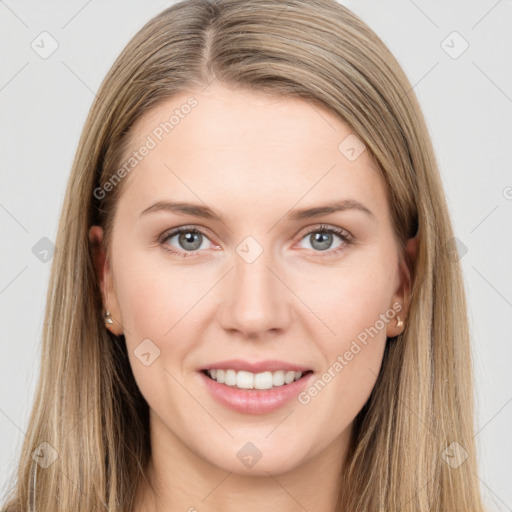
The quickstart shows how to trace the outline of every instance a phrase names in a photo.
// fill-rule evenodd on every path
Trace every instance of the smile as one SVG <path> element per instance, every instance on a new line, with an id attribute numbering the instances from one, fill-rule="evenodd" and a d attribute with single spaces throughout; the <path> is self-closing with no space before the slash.
<path id="1" fill-rule="evenodd" d="M 260 415 L 276 411 L 293 402 L 302 391 L 309 385 L 315 374 L 312 370 L 298 371 L 287 370 L 265 371 L 257 373 L 250 372 L 246 370 L 240 370 L 216 368 L 217 369 L 205 369 L 197 372 L 207 392 L 219 405 L 241 414 Z"/>
<path id="2" fill-rule="evenodd" d="M 220 384 L 246 390 L 254 389 L 259 390 L 266 390 L 284 386 L 298 380 L 303 376 L 303 372 L 279 370 L 274 372 L 268 371 L 257 373 L 246 371 L 237 371 L 233 369 L 213 369 L 209 370 L 204 370 L 205 374 L 213 380 Z M 309 373 L 312 371 L 308 371 L 304 373 Z"/>

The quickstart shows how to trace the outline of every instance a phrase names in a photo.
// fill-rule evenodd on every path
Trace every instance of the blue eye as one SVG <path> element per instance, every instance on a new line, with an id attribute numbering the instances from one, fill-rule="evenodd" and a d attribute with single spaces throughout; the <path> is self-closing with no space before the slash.
<path id="1" fill-rule="evenodd" d="M 318 252 L 328 252 L 330 255 L 339 251 L 351 243 L 351 238 L 348 232 L 341 229 L 323 225 L 308 232 L 303 238 L 309 240 L 313 249 L 318 249 Z M 342 241 L 332 250 L 328 250 L 331 248 L 333 241 L 333 236 L 338 238 Z"/>
<path id="2" fill-rule="evenodd" d="M 159 243 L 163 245 L 166 250 L 181 257 L 189 257 L 200 251 L 200 249 L 208 249 L 207 242 L 211 242 L 204 232 L 194 227 L 183 226 L 164 233 L 159 239 Z M 343 229 L 322 225 L 307 232 L 300 240 L 310 239 L 311 249 L 315 252 L 325 252 L 327 257 L 337 253 L 342 250 L 353 242 L 352 235 Z M 334 249 L 330 249 L 336 236 L 341 241 Z M 178 246 L 170 244 L 171 240 L 175 238 Z"/>
<path id="3" fill-rule="evenodd" d="M 166 246 L 166 249 L 174 253 L 177 253 L 184 257 L 191 255 L 187 253 L 197 252 L 203 244 L 204 240 L 208 240 L 205 234 L 201 231 L 194 228 L 185 227 L 181 227 L 164 234 L 160 240 L 160 242 Z M 177 236 L 177 241 L 180 246 L 178 249 L 184 249 L 180 251 L 170 248 L 167 242 L 171 240 Z"/>

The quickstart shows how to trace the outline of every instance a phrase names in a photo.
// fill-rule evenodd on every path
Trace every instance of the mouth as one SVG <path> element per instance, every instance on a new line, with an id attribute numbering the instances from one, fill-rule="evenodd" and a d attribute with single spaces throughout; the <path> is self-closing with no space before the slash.
<path id="1" fill-rule="evenodd" d="M 198 370 L 198 374 L 209 395 L 222 406 L 242 414 L 256 415 L 272 413 L 292 402 L 311 382 L 314 378 L 314 371 L 306 366 L 295 364 L 281 360 L 250 361 L 248 360 L 233 359 L 212 363 L 209 367 Z"/>
<path id="2" fill-rule="evenodd" d="M 312 373 L 312 370 L 300 371 L 289 370 L 265 371 L 257 373 L 242 370 L 237 372 L 235 369 L 225 368 L 227 369 L 204 369 L 200 371 L 211 380 L 229 387 L 242 390 L 246 390 L 261 391 L 282 388 L 300 380 L 304 379 Z"/>

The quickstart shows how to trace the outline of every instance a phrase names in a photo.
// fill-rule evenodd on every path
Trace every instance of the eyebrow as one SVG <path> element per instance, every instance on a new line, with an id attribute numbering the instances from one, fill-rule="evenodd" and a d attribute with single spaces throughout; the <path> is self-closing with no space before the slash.
<path id="1" fill-rule="evenodd" d="M 371 217 L 375 217 L 372 211 L 358 201 L 351 199 L 346 199 L 344 200 L 336 201 L 315 207 L 296 209 L 286 216 L 292 220 L 300 220 L 333 213 L 340 211 L 353 210 L 357 210 L 367 214 Z"/>
<path id="2" fill-rule="evenodd" d="M 363 212 L 373 218 L 375 217 L 374 213 L 361 203 L 352 199 L 344 199 L 317 206 L 293 210 L 285 216 L 288 220 L 294 221 L 306 219 L 348 210 L 355 210 Z M 194 216 L 224 222 L 221 216 L 215 213 L 212 209 L 207 206 L 191 203 L 166 201 L 162 200 L 155 203 L 141 212 L 140 217 L 153 212 L 166 211 L 174 213 Z"/>

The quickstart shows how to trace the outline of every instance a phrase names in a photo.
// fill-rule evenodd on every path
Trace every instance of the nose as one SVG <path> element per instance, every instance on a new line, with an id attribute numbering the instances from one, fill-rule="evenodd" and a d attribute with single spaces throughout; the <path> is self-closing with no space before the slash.
<path id="1" fill-rule="evenodd" d="M 223 328 L 228 331 L 241 333 L 245 338 L 261 338 L 285 330 L 290 325 L 293 294 L 286 284 L 286 280 L 273 262 L 264 252 L 254 261 L 250 263 L 235 254 L 234 268 L 226 278 L 223 301 L 220 314 L 220 321 Z"/>

